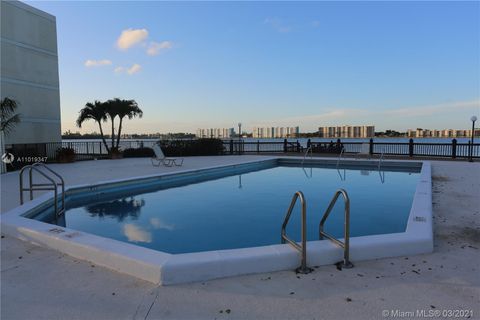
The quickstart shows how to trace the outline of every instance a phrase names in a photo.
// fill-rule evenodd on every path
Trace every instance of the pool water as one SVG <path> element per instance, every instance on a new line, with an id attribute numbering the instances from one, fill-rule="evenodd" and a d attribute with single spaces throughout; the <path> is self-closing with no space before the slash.
<path id="1" fill-rule="evenodd" d="M 271 168 L 209 180 L 166 189 L 156 188 L 140 194 L 122 195 L 90 195 L 78 201 L 67 201 L 67 208 L 64 219 L 57 223 L 66 227 L 170 253 L 180 253 L 239 248 L 279 244 L 281 227 L 287 209 L 294 193 L 299 190 L 303 192 L 307 201 L 308 240 L 318 240 L 318 224 L 334 193 L 339 187 L 347 190 L 351 204 L 351 236 L 358 236 L 404 232 L 419 176 L 413 169 L 403 172 L 367 170 L 277 166 Z M 326 224 L 326 231 L 338 237 L 343 237 L 343 202 L 340 197 Z M 300 203 L 297 203 L 286 233 L 295 240 L 300 241 Z M 47 222 L 53 223 L 50 217 Z"/>

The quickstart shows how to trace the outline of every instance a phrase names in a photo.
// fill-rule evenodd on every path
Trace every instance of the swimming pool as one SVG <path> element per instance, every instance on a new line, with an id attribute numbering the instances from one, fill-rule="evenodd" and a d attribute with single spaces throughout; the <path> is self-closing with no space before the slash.
<path id="1" fill-rule="evenodd" d="M 2 217 L 2 226 L 9 228 L 18 236 L 53 247 L 64 252 L 153 282 L 165 284 L 202 280 L 231 275 L 289 269 L 298 265 L 298 253 L 289 246 L 280 244 L 280 232 L 282 223 L 294 192 L 300 190 L 305 194 L 307 204 L 308 250 L 310 265 L 330 264 L 340 260 L 343 251 L 329 241 L 318 241 L 318 224 L 334 192 L 341 187 L 348 191 L 351 203 L 351 257 L 353 261 L 390 256 L 428 252 L 433 248 L 431 225 L 431 186 L 429 163 L 386 162 L 380 172 L 374 161 L 344 161 L 338 170 L 333 160 L 308 160 L 302 167 L 300 158 L 274 158 L 268 160 L 168 174 L 68 188 L 66 195 L 66 214 L 59 219 L 54 219 L 51 196 L 42 196 Z M 338 238 L 343 238 L 343 204 L 338 202 L 326 225 L 326 231 Z M 287 230 L 288 235 L 296 241 L 300 240 L 300 208 L 296 208 Z"/>
<path id="2" fill-rule="evenodd" d="M 351 237 L 404 232 L 419 176 L 418 168 L 408 167 L 393 171 L 379 173 L 375 167 L 361 167 L 341 170 L 309 165 L 305 167 L 285 166 L 269 163 L 247 168 L 238 168 L 227 173 L 225 177 L 200 182 L 196 176 L 180 181 L 177 186 L 170 187 L 161 181 L 150 186 L 148 190 L 135 191 L 140 185 L 116 193 L 88 192 L 75 199 L 67 199 L 65 217 L 56 222 L 52 211 L 33 217 L 48 223 L 57 223 L 64 227 L 135 244 L 152 249 L 174 254 L 181 253 L 265 246 L 280 243 L 280 230 L 286 211 L 295 192 L 301 189 L 307 200 L 308 240 L 318 240 L 318 224 L 334 192 L 340 188 L 346 189 L 351 200 Z M 343 204 L 338 202 L 328 220 L 325 230 L 340 239 L 343 234 Z M 288 226 L 287 232 L 295 241 L 300 241 L 300 210 L 298 205 L 293 213 L 294 217 Z"/>

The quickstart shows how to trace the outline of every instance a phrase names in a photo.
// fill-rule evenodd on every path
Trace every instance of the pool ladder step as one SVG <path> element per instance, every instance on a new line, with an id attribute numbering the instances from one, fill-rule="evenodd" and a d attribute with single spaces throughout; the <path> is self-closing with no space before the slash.
<path id="1" fill-rule="evenodd" d="M 20 206 L 24 203 L 24 192 L 29 192 L 29 196 L 30 200 L 33 200 L 33 191 L 54 191 L 54 204 L 55 218 L 61 215 L 65 212 L 65 185 L 64 180 L 61 175 L 60 175 L 45 164 L 41 162 L 38 162 L 31 165 L 24 166 L 19 173 Z M 33 172 L 38 173 L 48 181 L 48 183 L 33 183 Z M 28 170 L 28 187 L 24 188 L 24 182 L 23 175 L 26 170 Z M 61 197 L 60 208 L 58 201 L 60 195 Z M 61 194 L 59 194 L 58 188 L 61 187 Z"/>
<path id="2" fill-rule="evenodd" d="M 350 221 L 350 201 L 347 192 L 343 189 L 338 189 L 335 193 L 329 205 L 325 211 L 319 225 L 319 240 L 326 238 L 343 248 L 343 259 L 340 263 L 343 268 L 352 268 L 353 266 L 349 259 Z M 281 230 L 281 242 L 284 243 L 288 242 L 290 245 L 301 253 L 301 264 L 296 270 L 296 272 L 304 274 L 309 273 L 314 270 L 307 266 L 307 223 L 306 219 L 307 215 L 306 202 L 305 196 L 301 191 L 297 191 L 293 196 L 285 217 Z M 341 194 L 344 201 L 344 239 L 341 241 L 325 231 L 324 225 L 337 201 Z M 289 238 L 286 233 L 286 228 L 289 222 L 293 210 L 298 199 L 300 199 L 301 207 L 301 240 L 300 244 Z"/>

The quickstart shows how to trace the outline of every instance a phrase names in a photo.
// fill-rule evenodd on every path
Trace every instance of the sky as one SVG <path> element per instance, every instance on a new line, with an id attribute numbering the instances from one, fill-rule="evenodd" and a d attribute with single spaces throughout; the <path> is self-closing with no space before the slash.
<path id="1" fill-rule="evenodd" d="M 388 129 L 404 131 L 409 128 L 468 129 L 471 125 L 470 118 L 473 114 L 480 115 L 480 2 L 187 2 L 65 1 L 61 2 L 25 1 L 31 5 L 56 16 L 62 121 L 62 130 L 90 132 L 98 129 L 94 123 L 87 124 L 80 130 L 74 126 L 78 111 L 88 102 L 113 98 L 135 99 L 144 113 L 144 118 L 128 121 L 124 127 L 124 133 L 193 132 L 198 128 L 236 127 L 239 121 L 247 132 L 255 126 L 299 126 L 301 132 L 314 132 L 319 126 L 342 125 L 375 125 L 377 131 Z"/>

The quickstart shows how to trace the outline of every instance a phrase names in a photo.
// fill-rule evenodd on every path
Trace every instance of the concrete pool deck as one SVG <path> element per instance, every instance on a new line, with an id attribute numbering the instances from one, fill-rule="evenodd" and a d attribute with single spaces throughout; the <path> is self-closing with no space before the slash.
<path id="1" fill-rule="evenodd" d="M 432 161 L 435 247 L 433 254 L 359 262 L 354 269 L 339 271 L 333 266 L 322 266 L 310 275 L 298 275 L 290 271 L 236 277 L 199 283 L 161 287 L 75 259 L 57 252 L 8 237 L 2 238 L 1 255 L 1 313 L 2 319 L 73 319 L 165 319 L 204 319 L 226 318 L 241 319 L 274 319 L 297 318 L 319 319 L 362 318 L 382 318 L 382 310 L 408 312 L 419 310 L 473 309 L 473 318 L 480 317 L 480 280 L 478 276 L 480 241 L 480 167 L 479 163 Z M 228 164 L 263 158 L 258 156 L 226 156 L 222 157 L 196 157 L 186 159 L 184 168 L 153 168 L 147 159 L 104 160 L 51 165 L 64 176 L 67 185 L 134 176 L 159 172 L 190 169 L 220 164 Z M 2 213 L 18 205 L 18 172 L 1 176 L 2 196 Z"/>

